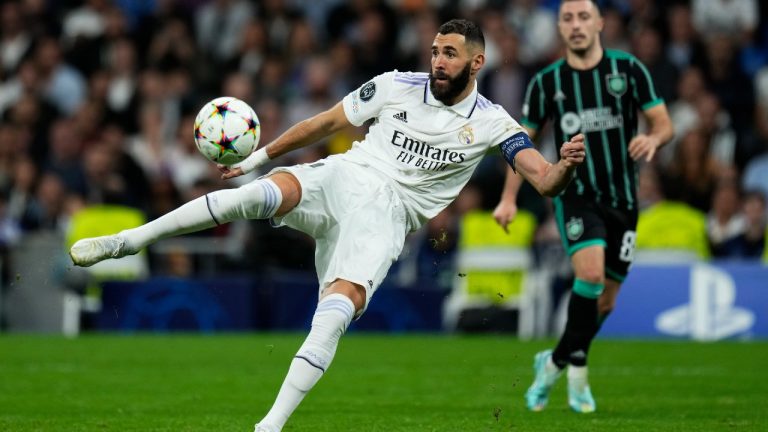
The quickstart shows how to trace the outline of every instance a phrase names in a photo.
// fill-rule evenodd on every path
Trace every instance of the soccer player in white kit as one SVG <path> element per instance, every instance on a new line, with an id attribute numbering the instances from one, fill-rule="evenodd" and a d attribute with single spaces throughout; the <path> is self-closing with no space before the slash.
<path id="1" fill-rule="evenodd" d="M 584 158 L 583 137 L 578 136 L 562 146 L 558 163 L 550 164 L 535 150 L 523 129 L 504 109 L 478 94 L 475 77 L 484 64 L 484 37 L 478 25 L 466 20 L 452 20 L 442 25 L 432 44 L 431 73 L 388 72 L 371 79 L 332 108 L 299 123 L 236 166 L 219 166 L 224 178 L 232 178 L 251 171 L 278 156 L 313 143 L 349 125 L 360 125 L 374 118 L 365 138 L 344 154 L 331 156 L 313 163 L 275 169 L 266 176 L 235 189 L 219 190 L 194 200 L 145 225 L 115 235 L 79 240 L 69 252 L 75 265 L 88 266 L 105 259 L 134 254 L 160 239 L 201 230 L 238 219 L 271 219 L 275 225 L 285 225 L 307 233 L 316 240 L 316 269 L 319 281 L 319 300 L 308 337 L 295 355 L 272 408 L 256 426 L 255 431 L 279 432 L 302 399 L 329 367 L 340 338 L 352 320 L 360 316 L 403 247 L 406 234 L 417 229 L 451 203 L 470 178 L 476 166 L 491 147 L 499 145 L 506 160 L 543 195 L 552 196 L 563 190 Z"/>

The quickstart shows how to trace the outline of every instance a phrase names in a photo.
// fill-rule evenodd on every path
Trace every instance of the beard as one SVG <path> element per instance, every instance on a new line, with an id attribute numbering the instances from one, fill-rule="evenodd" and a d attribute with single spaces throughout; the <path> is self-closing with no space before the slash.
<path id="1" fill-rule="evenodd" d="M 467 63 L 463 70 L 455 77 L 451 77 L 442 72 L 435 74 L 430 70 L 429 77 L 430 89 L 434 97 L 439 101 L 446 105 L 452 105 L 455 101 L 456 97 L 467 87 L 470 79 L 470 62 Z M 446 79 L 447 77 L 447 85 L 441 88 L 436 85 L 435 78 Z"/>

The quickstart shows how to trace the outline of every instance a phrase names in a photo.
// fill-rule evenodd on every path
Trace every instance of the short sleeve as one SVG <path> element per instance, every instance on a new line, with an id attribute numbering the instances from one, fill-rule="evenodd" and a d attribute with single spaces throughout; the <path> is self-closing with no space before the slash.
<path id="1" fill-rule="evenodd" d="M 663 98 L 657 92 L 650 73 L 644 64 L 632 56 L 631 63 L 631 80 L 634 88 L 633 95 L 637 104 L 643 111 L 660 104 L 664 102 Z"/>
<path id="2" fill-rule="evenodd" d="M 538 131 L 545 123 L 549 115 L 549 110 L 544 91 L 542 74 L 540 73 L 534 76 L 529 83 L 526 90 L 522 113 L 521 123 L 531 129 Z"/>
<path id="3" fill-rule="evenodd" d="M 388 72 L 375 77 L 344 97 L 342 104 L 347 118 L 353 125 L 359 126 L 369 119 L 377 117 L 382 108 L 389 102 L 393 86 L 394 72 Z"/>
<path id="4" fill-rule="evenodd" d="M 510 116 L 507 112 L 502 109 L 498 118 L 489 123 L 490 132 L 489 140 L 491 145 L 495 146 L 500 145 L 513 136 L 521 132 L 525 132 L 521 125 Z"/>

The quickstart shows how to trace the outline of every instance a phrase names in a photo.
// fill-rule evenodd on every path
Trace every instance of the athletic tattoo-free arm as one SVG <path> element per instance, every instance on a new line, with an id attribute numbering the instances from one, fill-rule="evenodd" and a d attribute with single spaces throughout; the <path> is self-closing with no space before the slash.
<path id="1" fill-rule="evenodd" d="M 646 134 L 638 134 L 630 141 L 629 150 L 630 155 L 635 161 L 644 158 L 646 162 L 651 161 L 657 150 L 670 140 L 674 133 L 672 123 L 666 105 L 662 103 L 642 111 L 649 124 L 649 132 Z"/>
<path id="2" fill-rule="evenodd" d="M 258 150 L 241 162 L 230 167 L 219 165 L 219 169 L 222 173 L 222 178 L 226 179 L 245 174 L 264 164 L 270 160 L 289 152 L 309 145 L 338 131 L 351 125 L 344 112 L 343 106 L 340 101 L 332 108 L 300 122 L 290 128 L 273 141 Z"/>
<path id="3" fill-rule="evenodd" d="M 515 166 L 518 173 L 526 180 L 542 195 L 552 197 L 558 195 L 568 184 L 572 178 L 576 167 L 583 162 L 585 154 L 584 135 L 578 134 L 568 142 L 564 143 L 560 149 L 560 160 L 554 164 L 549 163 L 537 150 L 533 149 L 522 150 L 517 154 Z"/>

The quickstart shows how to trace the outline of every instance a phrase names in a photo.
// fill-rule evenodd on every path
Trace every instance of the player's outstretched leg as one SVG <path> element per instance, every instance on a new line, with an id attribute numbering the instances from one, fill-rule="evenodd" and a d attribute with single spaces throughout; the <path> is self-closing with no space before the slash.
<path id="1" fill-rule="evenodd" d="M 272 407 L 268 413 L 255 427 L 255 432 L 276 432 L 280 431 L 290 416 L 312 387 L 317 383 L 329 366 L 335 354 L 339 339 L 346 330 L 355 314 L 355 305 L 349 297 L 339 293 L 333 293 L 323 298 L 319 303 L 313 318 L 310 333 L 292 361 L 287 375 Z"/>
<path id="2" fill-rule="evenodd" d="M 148 223 L 136 228 L 123 231 L 115 235 L 82 239 L 75 243 L 70 250 L 71 259 L 75 265 L 87 267 L 109 258 L 118 258 L 136 253 L 147 246 L 161 239 L 202 230 L 238 219 L 263 219 L 273 217 L 282 203 L 282 194 L 280 189 L 271 179 L 258 179 L 236 189 L 219 190 L 193 200 L 166 214 Z"/>
<path id="3" fill-rule="evenodd" d="M 562 370 L 552 362 L 552 350 L 546 350 L 538 353 L 534 356 L 534 381 L 525 394 L 527 408 L 532 411 L 542 411 L 547 405 L 550 391 L 557 379 L 561 374 Z"/>
<path id="4" fill-rule="evenodd" d="M 576 412 L 581 413 L 593 413 L 596 409 L 596 404 L 591 392 L 588 382 L 588 376 L 587 366 L 576 366 L 570 365 L 568 371 L 568 399 L 570 407 Z"/>

